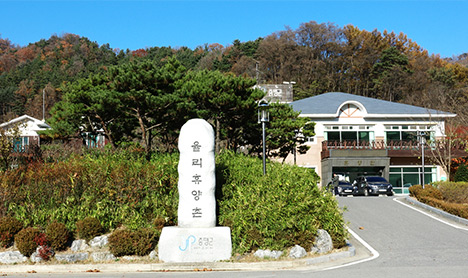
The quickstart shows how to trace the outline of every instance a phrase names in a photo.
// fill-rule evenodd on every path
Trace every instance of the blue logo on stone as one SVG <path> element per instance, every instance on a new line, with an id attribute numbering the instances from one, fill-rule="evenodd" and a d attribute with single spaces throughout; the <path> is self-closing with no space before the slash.
<path id="1" fill-rule="evenodd" d="M 190 245 L 195 243 L 196 241 L 196 240 L 195 236 L 191 235 L 185 240 L 185 246 L 183 249 L 180 245 L 179 248 L 179 250 L 182 251 L 186 251 Z"/>

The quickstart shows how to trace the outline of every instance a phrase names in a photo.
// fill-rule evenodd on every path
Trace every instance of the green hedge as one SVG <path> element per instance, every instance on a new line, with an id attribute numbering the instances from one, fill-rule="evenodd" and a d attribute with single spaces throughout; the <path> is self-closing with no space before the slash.
<path id="1" fill-rule="evenodd" d="M 321 228 L 326 230 L 331 234 L 335 247 L 342 247 L 345 243 L 346 234 L 342 214 L 334 197 L 317 187 L 318 176 L 311 169 L 290 166 L 277 163 L 268 163 L 266 176 L 262 176 L 262 163 L 257 159 L 228 152 L 218 157 L 217 170 L 217 176 L 221 178 L 223 186 L 219 191 L 219 224 L 231 227 L 234 252 L 242 253 L 259 248 L 281 249 L 298 244 L 308 249 L 314 240 L 317 229 Z"/>
<path id="2" fill-rule="evenodd" d="M 468 203 L 468 182 L 438 182 L 440 183 L 436 183 L 436 185 L 442 194 L 443 195 L 443 199 L 448 202 L 459 203 L 459 204 Z"/>
<path id="3" fill-rule="evenodd" d="M 409 188 L 410 197 L 411 196 L 416 197 L 414 198 L 419 199 L 422 197 L 430 197 L 435 199 L 442 200 L 443 196 L 440 190 L 437 188 L 430 185 L 426 185 L 423 190 L 422 185 L 414 185 Z"/>
<path id="4" fill-rule="evenodd" d="M 427 184 L 423 190 L 422 185 L 416 185 L 409 188 L 410 196 L 415 197 L 418 201 L 437 208 L 457 216 L 468 219 L 468 183 L 464 182 L 438 182 L 432 186 Z"/>
<path id="5" fill-rule="evenodd" d="M 2 199 L 0 210 L 1 215 L 11 214 L 28 226 L 45 226 L 49 223 L 55 221 L 63 223 L 73 232 L 76 228 L 76 222 L 87 217 L 97 218 L 102 224 L 105 230 L 110 230 L 121 225 L 134 229 L 141 227 L 150 227 L 153 220 L 157 218 L 172 220 L 176 219 L 178 199 L 177 192 L 177 170 L 178 156 L 166 154 L 154 156 L 151 161 L 147 161 L 142 154 L 124 151 L 114 152 L 95 152 L 80 156 L 72 157 L 66 161 L 33 165 L 27 168 L 7 172 L 0 176 L 0 195 Z"/>
<path id="6" fill-rule="evenodd" d="M 0 176 L 0 215 L 10 215 L 18 219 L 27 226 L 45 226 L 55 221 L 65 224 L 70 231 L 76 231 L 76 221 L 90 217 L 94 217 L 100 221 L 105 230 L 110 231 L 122 225 L 132 230 L 155 227 L 159 229 L 164 225 L 176 225 L 178 201 L 177 183 L 178 177 L 177 170 L 178 154 L 156 154 L 148 161 L 142 153 L 126 151 L 104 151 L 87 153 L 80 156 L 71 156 L 67 161 L 32 165 L 30 167 L 9 171 Z M 262 159 L 226 152 L 217 156 L 217 182 L 218 218 L 219 224 L 231 227 L 234 252 L 243 253 L 259 248 L 283 249 L 299 244 L 308 249 L 315 238 L 317 228 L 325 229 L 331 234 L 335 247 L 343 247 L 347 236 L 341 211 L 333 196 L 317 188 L 318 176 L 309 169 L 269 162 L 266 176 L 262 175 Z"/>
<path id="7" fill-rule="evenodd" d="M 442 210 L 449 213 L 463 218 L 467 218 L 468 220 L 468 204 L 465 204 L 451 203 L 441 200 L 433 198 L 427 196 L 423 196 L 418 199 L 418 200 L 428 205 Z"/>

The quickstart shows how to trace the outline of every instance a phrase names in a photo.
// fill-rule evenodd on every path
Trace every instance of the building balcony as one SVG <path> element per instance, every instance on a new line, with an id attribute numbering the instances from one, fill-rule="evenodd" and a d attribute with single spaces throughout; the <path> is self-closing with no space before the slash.
<path id="1" fill-rule="evenodd" d="M 416 141 L 390 141 L 386 142 L 382 141 L 368 141 L 346 140 L 344 141 L 323 141 L 322 144 L 321 159 L 330 157 L 330 150 L 385 150 L 388 157 L 417 157 L 421 156 L 422 147 L 420 143 Z M 460 157 L 468 155 L 467 150 L 468 146 L 467 142 L 460 141 L 458 142 L 451 142 L 449 145 L 448 142 L 426 143 L 424 146 L 424 152 L 425 156 L 429 157 L 437 155 L 449 155 L 453 157 Z"/>

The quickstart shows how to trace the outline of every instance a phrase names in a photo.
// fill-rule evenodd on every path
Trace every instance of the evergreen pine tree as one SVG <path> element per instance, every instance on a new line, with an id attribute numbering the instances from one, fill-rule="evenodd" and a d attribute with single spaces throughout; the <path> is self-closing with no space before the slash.
<path id="1" fill-rule="evenodd" d="M 454 181 L 457 182 L 468 182 L 468 166 L 465 164 L 460 164 L 454 176 Z"/>

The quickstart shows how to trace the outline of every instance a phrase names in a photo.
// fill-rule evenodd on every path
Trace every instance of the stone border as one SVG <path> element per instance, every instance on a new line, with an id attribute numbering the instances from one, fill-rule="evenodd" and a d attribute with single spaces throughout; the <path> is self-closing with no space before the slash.
<path id="1" fill-rule="evenodd" d="M 199 270 L 207 269 L 215 271 L 244 271 L 249 270 L 249 271 L 272 270 L 289 270 L 302 267 L 302 268 L 306 267 L 315 266 L 320 264 L 339 260 L 355 256 L 356 252 L 355 248 L 351 245 L 348 245 L 348 250 L 326 254 L 318 257 L 298 259 L 278 260 L 274 260 L 263 262 L 253 262 L 249 263 L 231 262 L 201 263 L 175 264 L 171 264 L 165 263 L 152 266 L 157 268 L 157 270 L 188 271 L 192 271 L 195 269 L 201 269 Z"/>
<path id="2" fill-rule="evenodd" d="M 468 219 L 463 218 L 446 212 L 437 208 L 428 205 L 418 201 L 413 198 L 409 196 L 405 196 L 404 201 L 405 201 L 421 208 L 425 209 L 438 215 L 448 219 L 457 223 L 462 224 L 468 226 Z"/>
<path id="3" fill-rule="evenodd" d="M 194 263 L 123 263 L 77 264 L 76 263 L 47 265 L 43 264 L 36 264 L 32 265 L 28 264 L 4 265 L 0 265 L 0 273 L 25 273 L 29 272 L 33 273 L 73 273 L 84 272 L 92 270 L 97 270 L 104 273 L 131 272 L 161 272 L 172 271 L 177 272 L 198 271 L 251 271 L 274 270 L 291 270 L 297 268 L 303 269 L 309 267 L 316 266 L 320 264 L 335 261 L 352 257 L 356 255 L 356 248 L 348 243 L 348 250 L 326 254 L 319 257 L 287 260 L 273 260 L 265 262 L 240 263 L 232 262 Z"/>

